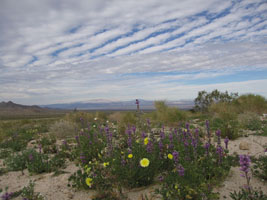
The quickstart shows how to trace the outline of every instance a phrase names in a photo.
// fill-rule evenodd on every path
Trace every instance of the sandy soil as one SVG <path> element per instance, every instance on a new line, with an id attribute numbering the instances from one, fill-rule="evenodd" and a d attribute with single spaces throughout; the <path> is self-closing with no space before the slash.
<path id="1" fill-rule="evenodd" d="M 35 191 L 40 193 L 45 196 L 47 200 L 68 199 L 83 200 L 87 200 L 92 198 L 96 193 L 93 191 L 77 191 L 67 186 L 69 176 L 78 169 L 73 163 L 69 163 L 66 169 L 64 169 L 65 173 L 54 177 L 52 173 L 36 175 L 29 175 L 26 169 L 24 175 L 20 172 L 10 172 L 1 176 L 0 177 L 0 188 L 4 188 L 8 186 L 8 191 L 17 191 L 28 185 L 30 179 L 36 181 Z M 234 141 L 229 141 L 229 150 L 231 154 L 235 153 L 240 155 L 241 154 L 246 154 L 257 157 L 264 154 L 264 148 L 267 144 L 267 137 L 256 136 L 254 135 L 250 135 L 247 137 L 243 137 L 238 139 Z M 213 190 L 220 193 L 220 199 L 229 199 L 229 193 L 237 190 L 245 184 L 245 180 L 242 176 L 241 178 L 240 175 L 239 167 L 232 167 L 228 176 L 225 180 L 221 185 L 222 186 Z M 124 191 L 130 200 L 136 200 L 142 199 L 142 195 L 145 196 L 145 195 L 151 199 L 155 200 L 160 198 L 153 195 L 153 191 L 157 185 L 148 187 L 140 188 L 128 191 Z M 255 177 L 253 177 L 251 182 L 253 187 L 261 187 L 264 192 L 267 193 L 267 183 L 262 181 Z M 244 141 L 249 144 L 249 150 L 239 150 L 239 144 Z M 0 159 L 0 168 L 3 162 Z"/>

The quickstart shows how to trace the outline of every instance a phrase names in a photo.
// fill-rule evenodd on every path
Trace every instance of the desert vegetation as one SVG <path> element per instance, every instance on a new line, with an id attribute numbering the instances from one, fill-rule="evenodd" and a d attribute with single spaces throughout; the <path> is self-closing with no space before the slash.
<path id="1" fill-rule="evenodd" d="M 164 199 L 168 200 L 177 199 L 220 199 L 224 198 L 215 189 L 220 188 L 232 169 L 238 167 L 245 183 L 239 190 L 231 191 L 226 198 L 233 199 L 267 199 L 264 189 L 254 187 L 251 182 L 254 179 L 266 184 L 267 174 L 267 143 L 260 144 L 263 152 L 259 152 L 259 156 L 242 153 L 232 152 L 229 145 L 240 138 L 249 137 L 267 137 L 267 119 L 261 115 L 267 112 L 267 100 L 263 97 L 251 94 L 247 95 L 230 94 L 216 90 L 209 93 L 201 90 L 195 100 L 195 108 L 189 111 L 184 111 L 177 108 L 167 106 L 164 101 L 155 101 L 155 111 L 146 112 L 142 111 L 142 104 L 136 111 L 120 112 L 91 112 L 73 111 L 60 116 L 46 118 L 32 119 L 0 120 L 0 178 L 6 181 L 0 181 L 0 194 L 2 199 L 54 199 L 41 193 L 39 189 L 35 190 L 36 185 L 49 175 L 49 180 L 61 180 L 58 187 L 67 187 L 74 193 L 61 197 L 67 199 Z M 15 188 L 12 184 L 12 172 L 27 180 Z M 83 197 L 75 197 L 79 192 L 83 192 Z M 144 189 L 143 193 L 137 192 Z"/>

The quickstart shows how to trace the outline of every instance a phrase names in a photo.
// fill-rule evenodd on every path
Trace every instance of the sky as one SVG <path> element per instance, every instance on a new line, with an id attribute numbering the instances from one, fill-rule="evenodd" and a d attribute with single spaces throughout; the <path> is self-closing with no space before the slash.
<path id="1" fill-rule="evenodd" d="M 65 103 L 95 99 L 122 100 L 140 99 L 153 100 L 170 100 L 193 99 L 197 97 L 198 91 L 205 90 L 209 92 L 215 89 L 242 94 L 252 93 L 267 97 L 267 0 L 163 0 L 33 0 L 0 0 L 0 101 L 12 101 L 26 105 L 37 104 Z"/>

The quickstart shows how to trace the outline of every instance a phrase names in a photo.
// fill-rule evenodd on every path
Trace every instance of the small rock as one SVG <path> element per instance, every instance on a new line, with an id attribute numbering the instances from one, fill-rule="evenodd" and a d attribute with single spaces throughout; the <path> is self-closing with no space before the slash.
<path id="1" fill-rule="evenodd" d="M 243 141 L 241 143 L 240 141 L 239 148 L 241 150 L 249 150 L 249 143 L 244 141 Z"/>

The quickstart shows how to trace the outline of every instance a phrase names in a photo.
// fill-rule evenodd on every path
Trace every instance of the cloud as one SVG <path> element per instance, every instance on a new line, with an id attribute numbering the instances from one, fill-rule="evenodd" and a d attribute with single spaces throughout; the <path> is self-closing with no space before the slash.
<path id="1" fill-rule="evenodd" d="M 246 71 L 252 71 L 267 70 L 266 19 L 267 2 L 261 0 L 249 1 L 190 0 L 177 2 L 173 0 L 160 1 L 156 0 L 139 1 L 131 0 L 127 1 L 121 0 L 114 1 L 94 0 L 90 1 L 80 0 L 74 2 L 70 0 L 48 1 L 23 0 L 18 2 L 14 0 L 2 0 L 0 11 L 0 98 L 5 99 L 14 99 L 23 102 L 32 102 L 36 104 L 40 101 L 48 101 L 52 103 L 64 99 L 108 98 L 113 95 L 126 99 L 139 95 L 149 98 L 157 98 L 165 94 L 165 99 L 174 98 L 173 91 L 176 83 L 189 90 L 178 90 L 186 93 L 188 97 L 193 98 L 196 89 L 207 87 L 200 82 L 215 77 L 219 78 Z M 256 75 L 247 79 L 242 87 L 250 81 L 260 81 Z M 192 87 L 189 79 L 199 82 L 199 87 Z M 215 78 L 213 86 L 223 87 Z M 252 87 L 252 91 L 258 90 Z M 266 95 L 262 90 L 261 94 Z"/>

